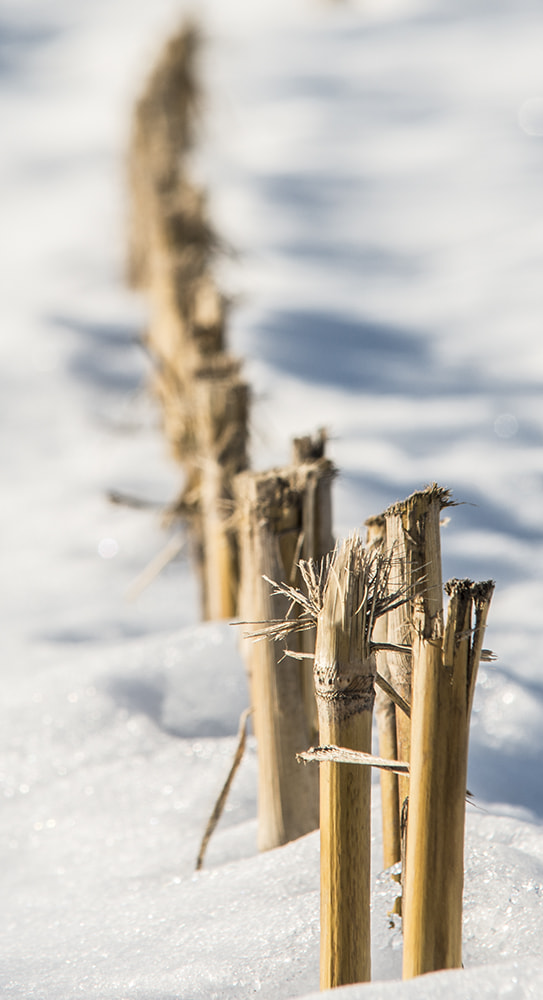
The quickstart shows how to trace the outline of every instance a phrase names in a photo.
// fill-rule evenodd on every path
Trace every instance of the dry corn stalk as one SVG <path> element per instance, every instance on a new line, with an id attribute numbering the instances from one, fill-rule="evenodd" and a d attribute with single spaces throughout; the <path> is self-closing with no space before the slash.
<path id="1" fill-rule="evenodd" d="M 404 978 L 442 969 L 462 967 L 462 910 L 465 804 L 470 713 L 479 661 L 481 657 L 485 623 L 494 587 L 492 582 L 474 584 L 467 580 L 453 580 L 446 586 L 450 597 L 445 630 L 439 616 L 431 618 L 425 613 L 422 601 L 417 601 L 415 611 L 415 638 L 413 650 L 413 689 L 410 782 L 404 910 Z"/>
<path id="2" fill-rule="evenodd" d="M 198 464 L 198 513 L 202 551 L 202 597 L 203 617 L 210 620 L 234 617 L 238 609 L 239 573 L 238 539 L 233 516 L 234 501 L 233 486 L 235 476 L 246 468 L 249 391 L 247 384 L 240 379 L 239 362 L 221 355 L 214 365 L 200 371 L 194 383 L 194 402 Z"/>
<path id="3" fill-rule="evenodd" d="M 321 429 L 313 436 L 308 435 L 293 440 L 292 467 L 299 467 L 298 478 L 303 484 L 302 529 L 295 561 L 297 565 L 299 559 L 318 561 L 331 552 L 334 546 L 332 531 L 332 506 L 331 483 L 333 472 L 330 462 L 325 457 L 327 434 Z M 316 742 L 318 735 L 318 720 L 313 678 L 313 656 L 315 649 L 316 632 L 314 628 L 305 630 L 299 634 L 299 651 L 306 655 L 300 664 L 304 699 L 308 721 L 310 742 Z M 303 579 L 296 564 L 296 573 L 291 574 L 291 581 L 299 588 L 304 586 Z"/>
<path id="4" fill-rule="evenodd" d="M 195 130 L 196 113 L 199 100 L 196 63 L 200 41 L 198 29 L 192 22 L 184 22 L 177 33 L 168 40 L 137 104 L 133 116 L 128 165 L 130 206 L 129 217 L 129 249 L 128 272 L 130 283 L 135 287 L 144 287 L 149 281 L 149 249 L 152 244 L 152 232 L 156 219 L 167 214 L 169 201 L 177 188 L 182 170 L 183 155 L 192 147 Z"/>
<path id="5" fill-rule="evenodd" d="M 294 756 L 312 742 L 315 732 L 315 702 L 313 690 L 307 684 L 307 657 L 314 654 L 315 620 L 307 625 L 306 635 L 297 636 L 286 654 L 286 643 L 246 642 L 244 648 L 248 671 L 259 759 L 259 848 L 264 849 L 276 846 L 318 827 L 318 776 L 309 769 L 300 769 Z M 331 537 L 331 485 L 335 472 L 332 463 L 323 458 L 266 473 L 244 473 L 237 478 L 235 485 L 241 566 L 240 613 L 245 622 L 264 623 L 262 635 L 267 635 L 266 623 L 278 616 L 283 621 L 293 610 L 292 598 L 273 587 L 272 580 L 281 582 L 288 588 L 298 577 L 298 561 L 303 554 L 319 556 Z M 295 663 L 290 654 L 300 659 Z"/>
<path id="6" fill-rule="evenodd" d="M 162 407 L 166 434 L 175 457 L 183 463 L 194 454 L 194 404 L 192 390 L 196 372 L 205 364 L 210 363 L 223 352 L 226 304 L 209 273 L 210 250 L 193 242 L 181 242 L 191 234 L 175 231 L 167 220 L 158 220 L 153 250 L 150 254 L 150 278 L 148 292 L 150 306 L 149 325 L 146 338 L 147 346 L 155 367 L 154 388 Z"/>
<path id="7" fill-rule="evenodd" d="M 440 516 L 442 508 L 451 504 L 450 492 L 434 484 L 424 490 L 414 493 L 404 501 L 395 504 L 385 511 L 387 548 L 393 553 L 390 581 L 391 590 L 403 587 L 410 598 L 406 604 L 393 610 L 388 616 L 387 624 L 388 642 L 410 647 L 412 642 L 413 601 L 417 595 L 423 596 L 425 612 L 430 621 L 443 616 L 440 534 Z M 407 703 L 411 705 L 411 653 L 409 648 L 406 652 L 388 652 L 387 658 L 391 684 Z M 410 761 L 410 721 L 404 713 L 396 712 L 397 755 L 400 760 Z M 408 780 L 400 775 L 398 780 L 400 815 L 409 789 Z"/>
<path id="8" fill-rule="evenodd" d="M 318 776 L 309 769 L 299 768 L 295 754 L 307 748 L 310 735 L 304 699 L 302 667 L 285 656 L 285 647 L 268 642 L 246 640 L 244 650 L 248 671 L 258 751 L 258 843 L 261 850 L 274 848 L 318 827 Z M 274 596 L 270 579 L 289 581 L 293 572 L 301 532 L 302 492 L 296 485 L 296 470 L 266 473 L 244 473 L 236 479 L 237 513 L 241 566 L 240 613 L 246 622 L 264 622 L 287 615 L 290 601 L 283 595 Z"/>
<path id="9" fill-rule="evenodd" d="M 165 432 L 175 457 L 185 466 L 185 488 L 174 512 L 189 520 L 192 550 L 201 580 L 204 617 L 230 617 L 236 613 L 237 555 L 232 519 L 232 477 L 246 467 L 247 411 L 248 390 L 239 377 L 239 363 L 224 354 L 224 329 L 227 305 L 211 274 L 211 263 L 220 245 L 207 216 L 205 193 L 189 181 L 186 172 L 186 155 L 194 143 L 199 97 L 196 65 L 200 41 L 198 29 L 189 20 L 168 42 L 134 111 L 130 164 L 132 212 L 131 271 L 133 283 L 147 291 L 150 308 L 146 344 L 154 366 L 153 386 L 161 405 Z"/>
<path id="10" fill-rule="evenodd" d="M 220 246 L 208 219 L 204 192 L 191 183 L 185 174 L 185 156 L 193 144 L 199 98 L 196 63 L 200 42 L 198 29 L 189 21 L 168 41 L 135 111 L 130 161 L 132 215 L 131 270 L 133 282 L 147 291 L 151 304 L 146 342 L 155 367 L 154 386 L 162 405 L 166 433 L 176 457 L 183 462 L 194 452 L 194 406 L 191 394 L 194 375 L 203 363 L 223 350 L 226 301 L 217 289 L 210 272 L 211 262 Z"/>
<path id="11" fill-rule="evenodd" d="M 401 859 L 398 779 L 397 772 L 381 769 L 380 774 L 383 856 L 383 865 L 386 870 Z M 379 745 L 380 757 L 397 760 L 396 708 L 390 696 L 380 687 L 376 687 L 375 708 Z M 385 541 L 385 518 L 381 516 L 371 518 L 366 521 L 367 531 L 367 545 L 383 545 Z M 387 643 L 387 616 L 383 615 L 376 621 L 372 638 L 375 643 Z M 376 651 L 377 669 L 382 677 L 390 684 L 391 680 L 386 651 Z"/>
<path id="12" fill-rule="evenodd" d="M 374 693 L 375 655 L 371 638 L 376 620 L 406 598 L 400 593 L 392 594 L 389 589 L 390 556 L 375 546 L 366 552 L 359 537 L 355 535 L 338 546 L 332 555 L 319 564 L 301 562 L 300 567 L 306 587 L 305 593 L 284 585 L 277 585 L 276 592 L 289 599 L 291 606 L 287 615 L 268 626 L 267 634 L 280 639 L 317 625 L 314 671 L 321 748 L 340 747 L 344 758 L 340 764 L 325 755 L 320 772 L 321 887 L 321 989 L 370 979 L 371 969 L 370 928 L 370 810 L 371 779 L 369 769 L 351 761 L 348 751 L 360 751 L 365 755 L 370 753 Z M 293 604 L 299 605 L 295 616 Z"/>
<path id="13" fill-rule="evenodd" d="M 370 889 L 371 839 L 371 771 L 351 764 L 321 763 L 320 770 L 321 853 L 321 928 L 320 989 L 371 980 Z M 361 541 L 356 537 L 348 540 L 335 554 L 326 581 L 318 622 L 314 672 L 319 721 L 320 744 L 334 744 L 369 753 L 371 748 L 375 661 L 370 648 L 367 609 L 368 592 Z"/>

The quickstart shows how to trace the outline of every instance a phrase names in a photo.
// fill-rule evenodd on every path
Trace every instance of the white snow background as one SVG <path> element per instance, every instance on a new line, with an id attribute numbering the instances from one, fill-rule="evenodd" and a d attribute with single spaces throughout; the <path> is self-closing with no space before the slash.
<path id="1" fill-rule="evenodd" d="M 543 996 L 543 682 L 541 674 L 543 583 L 543 337 L 543 12 L 537 0 L 360 0 L 349 4 L 309 0 L 201 0 L 190 9 L 201 17 L 207 40 L 202 66 L 206 105 L 193 179 L 208 185 L 215 224 L 239 255 L 221 266 L 222 286 L 237 297 L 229 338 L 253 385 L 253 466 L 285 462 L 291 437 L 326 425 L 338 476 L 334 528 L 340 537 L 391 503 L 436 479 L 460 500 L 443 535 L 444 575 L 497 580 L 486 643 L 500 658 L 481 668 L 472 729 L 466 845 L 464 971 L 438 974 L 403 984 L 378 982 L 338 992 L 346 998 L 537 998 Z M 22 1000 L 243 1000 L 258 993 L 268 1000 L 302 997 L 318 989 L 318 834 L 260 856 L 256 850 L 255 742 L 251 743 L 201 874 L 192 873 L 201 833 L 230 763 L 239 715 L 248 700 L 236 629 L 228 624 L 199 625 L 196 585 L 188 559 L 179 558 L 134 603 L 126 591 L 166 540 L 157 511 L 110 506 L 105 497 L 111 487 L 166 504 L 181 488 L 145 387 L 148 363 L 138 343 L 146 308 L 123 284 L 124 160 L 131 107 L 151 62 L 188 5 L 172 0 L 4 0 L 0 14 L 1 228 L 2 695 L 1 770 L 2 931 L 0 941 L 0 996 Z M 390 881 L 381 874 L 378 787 L 375 783 L 373 980 L 400 976 L 401 937 L 389 924 Z"/>

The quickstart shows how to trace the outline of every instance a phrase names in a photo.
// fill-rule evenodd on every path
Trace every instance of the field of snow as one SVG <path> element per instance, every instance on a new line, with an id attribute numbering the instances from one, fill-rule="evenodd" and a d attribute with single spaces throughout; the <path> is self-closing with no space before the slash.
<path id="1" fill-rule="evenodd" d="M 340 990 L 345 1000 L 543 997 L 543 678 L 541 668 L 543 585 L 543 282 L 543 14 L 536 0 L 294 0 L 164 1 L 135 5 L 125 0 L 4 0 L 0 14 L 1 214 L 1 324 L 2 721 L 0 730 L 2 909 L 0 996 L 18 1000 L 244 1000 L 258 993 L 267 1000 L 310 1000 L 318 986 L 318 834 L 260 856 L 256 850 L 256 756 L 251 742 L 201 873 L 193 871 L 203 827 L 229 766 L 247 693 L 236 628 L 227 623 L 198 625 L 198 593 L 190 564 L 184 553 L 135 601 L 126 596 L 135 579 L 167 540 L 158 511 L 112 506 L 105 495 L 114 488 L 164 505 L 180 491 L 179 473 L 167 454 L 154 405 L 146 393 L 147 359 L 139 344 L 146 306 L 123 286 L 124 158 L 132 102 L 161 43 L 187 10 L 200 15 L 207 40 L 201 67 L 207 100 L 193 176 L 208 186 L 215 224 L 237 253 L 219 266 L 222 286 L 236 297 L 229 343 L 243 358 L 254 391 L 252 449 L 254 467 L 285 462 L 291 437 L 326 425 L 336 466 L 335 529 L 339 536 L 434 479 L 460 499 L 443 534 L 444 574 L 497 580 L 486 643 L 500 658 L 481 669 L 473 719 L 467 817 L 464 970 L 398 984 L 402 935 L 388 920 L 392 883 L 381 873 L 378 783 L 375 787 L 373 984 Z"/>

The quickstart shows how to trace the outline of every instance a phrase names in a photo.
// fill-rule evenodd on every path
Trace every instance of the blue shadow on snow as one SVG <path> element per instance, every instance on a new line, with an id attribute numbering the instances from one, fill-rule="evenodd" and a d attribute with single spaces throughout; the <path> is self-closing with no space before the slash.
<path id="1" fill-rule="evenodd" d="M 350 319 L 340 314 L 303 311 L 276 311 L 259 325 L 259 347 L 262 357 L 275 367 L 291 375 L 314 383 L 340 385 L 349 390 L 398 391 L 403 387 L 407 370 L 416 367 L 418 371 L 428 356 L 423 338 L 409 330 L 373 321 Z"/>

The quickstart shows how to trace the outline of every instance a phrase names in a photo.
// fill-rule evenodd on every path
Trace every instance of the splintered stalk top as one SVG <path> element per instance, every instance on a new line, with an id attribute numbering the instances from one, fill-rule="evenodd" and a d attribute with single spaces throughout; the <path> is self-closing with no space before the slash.
<path id="1" fill-rule="evenodd" d="M 331 562 L 323 593 L 323 601 L 318 620 L 314 673 L 316 694 L 319 702 L 324 701 L 329 709 L 346 717 L 355 712 L 373 706 L 373 658 L 370 651 L 371 626 L 373 622 L 374 610 L 370 597 L 369 583 L 365 553 L 361 539 L 354 536 L 337 549 Z"/>

